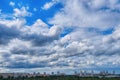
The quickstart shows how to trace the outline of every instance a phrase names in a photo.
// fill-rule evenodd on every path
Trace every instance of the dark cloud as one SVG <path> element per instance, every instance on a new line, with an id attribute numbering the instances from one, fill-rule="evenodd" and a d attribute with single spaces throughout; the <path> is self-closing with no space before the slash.
<path id="1" fill-rule="evenodd" d="M 32 63 L 26 62 L 27 63 L 23 62 L 10 62 L 12 63 L 8 66 L 5 67 L 10 68 L 42 68 L 47 66 L 47 63 L 45 62 L 36 63 Z"/>
<path id="2" fill-rule="evenodd" d="M 60 33 L 61 29 L 59 29 L 55 28 L 56 32 L 52 35 L 49 35 L 49 31 L 47 35 L 42 34 L 44 33 L 40 34 L 34 33 L 30 33 L 26 31 L 27 32 L 21 30 L 25 27 L 23 27 L 18 29 L 19 28 L 13 27 L 9 27 L 6 25 L 2 25 L 1 23 L 0 28 L 0 44 L 5 44 L 9 43 L 9 41 L 16 38 L 27 41 L 31 41 L 34 46 L 41 46 L 51 42 L 55 40 L 58 40 L 60 36 L 61 32 Z"/>
<path id="3" fill-rule="evenodd" d="M 0 24 L 0 44 L 7 44 L 11 39 L 15 39 L 13 38 L 19 37 L 20 33 L 20 31 L 15 27 L 8 27 L 5 25 Z"/>
<path id="4" fill-rule="evenodd" d="M 48 55 L 48 56 L 54 53 L 56 53 L 56 51 L 54 50 L 50 50 L 50 49 L 46 47 L 41 47 L 37 48 L 31 47 L 30 48 L 22 47 L 21 45 L 22 48 L 19 47 L 21 46 L 18 47 L 15 47 L 10 50 L 10 51 L 12 54 L 16 54 L 20 55 L 18 54 L 29 55 L 34 55 L 39 56 L 44 55 Z"/>
<path id="5" fill-rule="evenodd" d="M 40 46 L 44 45 L 48 43 L 51 44 L 49 43 L 55 40 L 58 40 L 60 35 L 61 34 L 54 36 L 50 36 L 38 34 L 29 34 L 31 35 L 27 34 L 29 35 L 24 35 L 22 39 L 27 41 L 31 41 L 34 46 Z"/>

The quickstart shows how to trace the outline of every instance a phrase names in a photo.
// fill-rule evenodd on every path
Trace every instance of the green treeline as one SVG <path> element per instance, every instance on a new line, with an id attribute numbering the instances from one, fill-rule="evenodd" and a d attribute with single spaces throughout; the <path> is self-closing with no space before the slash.
<path id="1" fill-rule="evenodd" d="M 120 80 L 120 78 L 115 77 L 117 78 L 105 78 L 91 77 L 86 77 L 72 76 L 43 76 L 29 77 L 25 76 L 27 77 L 19 77 L 15 78 L 13 77 L 3 78 L 1 75 L 0 80 Z"/>

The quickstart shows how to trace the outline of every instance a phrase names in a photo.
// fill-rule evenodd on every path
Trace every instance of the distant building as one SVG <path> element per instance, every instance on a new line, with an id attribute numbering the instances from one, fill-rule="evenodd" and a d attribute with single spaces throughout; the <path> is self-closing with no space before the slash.
<path id="1" fill-rule="evenodd" d="M 114 75 L 115 73 L 114 69 L 112 74 Z"/>
<path id="2" fill-rule="evenodd" d="M 57 71 L 57 75 L 60 75 L 60 73 L 61 72 Z"/>
<path id="3" fill-rule="evenodd" d="M 54 75 L 54 72 L 51 72 L 51 75 Z"/>
<path id="4" fill-rule="evenodd" d="M 33 72 L 35 73 L 0 73 L 0 76 L 3 76 L 5 78 L 12 77 L 16 77 L 14 78 L 19 77 L 30 77 L 43 76 L 52 76 L 53 75 L 63 76 L 67 75 L 65 73 L 61 73 L 58 71 L 57 70 L 57 74 L 53 74 L 55 73 L 53 72 L 52 71 L 50 75 L 45 72 L 42 73 L 44 74 L 37 73 Z M 79 74 L 76 70 L 73 75 L 76 75 L 82 77 L 101 77 L 99 78 L 104 77 L 120 77 L 120 74 L 115 74 L 115 71 L 114 71 L 111 73 L 110 73 L 107 71 L 101 71 L 98 73 L 96 73 L 93 71 L 90 72 L 84 71 L 81 70 Z"/>

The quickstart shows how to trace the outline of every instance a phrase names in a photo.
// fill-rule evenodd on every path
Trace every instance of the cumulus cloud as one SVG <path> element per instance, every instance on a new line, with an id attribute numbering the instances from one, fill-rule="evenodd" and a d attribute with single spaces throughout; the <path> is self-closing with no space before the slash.
<path id="1" fill-rule="evenodd" d="M 64 8 L 62 8 L 60 12 L 58 12 L 52 19 L 51 18 L 49 22 L 52 24 L 56 24 L 62 26 L 66 26 L 64 27 L 68 26 L 71 27 L 69 26 L 80 27 L 92 27 L 100 29 L 105 29 L 116 26 L 119 24 L 120 20 L 119 16 L 120 16 L 118 12 L 117 13 L 118 8 L 115 8 L 115 7 L 114 3 L 113 6 L 115 9 L 112 8 L 112 1 L 110 0 L 106 2 L 105 0 L 99 0 L 101 1 L 93 0 L 77 0 L 73 1 L 71 0 L 67 1 L 61 0 L 64 1 L 60 3 L 64 3 Z M 120 5 L 119 3 L 116 5 Z M 110 6 L 107 8 L 105 7 Z M 97 5 L 98 4 L 100 5 Z"/>
<path id="2" fill-rule="evenodd" d="M 91 7 L 92 8 L 98 10 L 96 9 L 107 8 L 110 10 L 117 10 L 118 9 L 119 10 L 120 5 L 118 0 L 108 0 L 108 2 L 107 2 L 104 0 L 99 1 L 97 0 L 91 0 L 89 4 Z"/>
<path id="3" fill-rule="evenodd" d="M 14 38 L 18 36 L 19 36 L 19 30 L 16 29 L 16 27 L 8 28 L 10 27 L 5 27 L 5 25 L 0 25 L 0 30 L 1 28 L 0 35 L 0 44 L 6 44 L 10 41 L 9 40 Z"/>
<path id="4" fill-rule="evenodd" d="M 31 16 L 32 14 L 26 10 L 28 10 L 28 8 L 26 7 L 21 7 L 20 9 L 18 8 L 14 8 L 14 16 L 19 17 Z"/>
<path id="5" fill-rule="evenodd" d="M 11 25 L 6 24 L 10 21 L 9 20 L 5 20 L 3 23 L 1 20 L 0 31 L 1 29 L 0 38 L 0 44 L 2 44 L 1 49 L 4 49 L 0 51 L 5 55 L 9 54 L 9 56 L 3 56 L 1 55 L 2 58 L 6 57 L 6 59 L 2 59 L 1 63 L 3 63 L 4 61 L 5 66 L 9 68 L 28 68 L 43 67 L 47 66 L 47 65 L 50 62 L 47 60 L 49 60 L 53 59 L 51 57 L 47 58 L 47 56 L 52 56 L 50 55 L 56 52 L 56 51 L 52 49 L 52 46 L 50 45 L 54 45 L 53 43 L 54 41 L 59 39 L 61 34 L 62 30 L 61 28 L 56 26 L 52 26 L 50 29 L 49 26 L 42 21 L 43 20 L 38 19 L 33 25 L 29 26 L 27 26 L 23 23 L 21 26 L 17 27 L 17 24 L 22 22 L 18 22 L 15 20 L 12 21 L 16 23 Z M 31 56 L 33 56 L 31 61 L 29 58 Z M 20 56 L 27 56 L 26 58 L 22 57 Z M 8 24 L 10 24 L 13 22 L 11 21 L 9 22 L 12 22 Z M 16 60 L 16 62 L 13 61 Z M 37 65 L 34 64 L 38 63 L 37 64 Z M 48 63 L 45 62 L 47 61 Z M 41 58 L 42 57 L 44 58 Z M 38 59 L 39 58 L 41 59 Z"/>
<path id="6" fill-rule="evenodd" d="M 120 66 L 120 61 L 119 63 L 120 57 L 120 37 L 119 14 L 116 10 L 119 10 L 119 3 L 117 3 L 117 0 L 108 0 L 107 2 L 104 0 L 99 1 L 97 0 L 69 0 L 67 1 L 63 0 L 59 2 L 65 6 L 53 17 L 48 21 L 54 26 L 50 26 L 40 19 L 38 19 L 31 25 L 27 25 L 26 16 L 30 16 L 31 13 L 27 11 L 29 9 L 24 7 L 20 8 L 16 8 L 14 9 L 14 13 L 11 15 L 15 17 L 16 18 L 8 19 L 0 19 L 0 61 L 1 67 L 3 64 L 6 69 L 12 68 L 44 68 L 48 67 L 61 68 L 87 68 L 108 67 L 116 67 Z M 72 31 L 67 33 L 63 36 L 61 36 L 66 28 L 68 29 L 72 27 Z M 103 34 L 103 31 L 104 32 L 112 28 L 114 28 L 112 32 L 108 34 Z M 54 1 L 50 2 L 50 6 L 45 9 L 49 9 L 52 5 L 53 6 Z"/>

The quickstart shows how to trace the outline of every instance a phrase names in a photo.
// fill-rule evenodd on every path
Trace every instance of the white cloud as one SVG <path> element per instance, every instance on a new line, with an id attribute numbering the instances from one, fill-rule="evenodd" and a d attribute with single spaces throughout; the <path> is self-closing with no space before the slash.
<path id="1" fill-rule="evenodd" d="M 53 36 L 59 35 L 62 31 L 62 29 L 55 25 L 52 27 L 51 28 L 49 32 L 49 35 L 55 35 Z"/>
<path id="2" fill-rule="evenodd" d="M 19 19 L 9 20 L 5 20 L 1 19 L 0 22 L 1 25 L 4 25 L 8 27 L 12 27 L 19 28 L 23 26 L 26 22 L 26 20 L 24 19 Z"/>
<path id="3" fill-rule="evenodd" d="M 52 0 L 52 1 L 45 4 L 42 8 L 42 9 L 47 10 L 49 9 L 56 4 L 59 0 Z"/>
<path id="4" fill-rule="evenodd" d="M 101 1 L 95 0 L 91 0 L 89 4 L 91 7 L 91 8 L 95 9 L 106 8 L 110 8 L 110 10 L 119 9 L 120 5 L 118 0 L 108 0 L 106 3 L 106 0 L 99 0 Z"/>
<path id="5" fill-rule="evenodd" d="M 19 17 L 31 16 L 32 14 L 26 10 L 28 10 L 28 7 L 21 7 L 20 9 L 16 8 L 14 10 L 14 16 Z"/>
<path id="6" fill-rule="evenodd" d="M 13 7 L 15 6 L 15 3 L 14 2 L 10 2 L 9 5 Z"/>
<path id="7" fill-rule="evenodd" d="M 68 1 L 64 1 L 63 4 L 64 2 L 64 7 L 61 11 L 56 14 L 55 14 L 54 18 L 52 18 L 49 22 L 49 23 L 54 24 L 55 24 L 66 27 L 67 26 L 82 27 L 92 27 L 100 29 L 106 29 L 111 27 L 118 26 L 118 25 L 120 21 L 119 13 L 115 12 L 112 12 L 113 9 L 110 6 L 106 11 L 106 8 L 110 3 L 108 5 L 106 4 L 110 1 L 107 1 L 107 2 L 103 0 L 99 2 L 102 2 L 100 3 L 96 1 L 98 0 L 93 0 L 97 2 L 95 2 L 87 0 L 83 1 L 85 0 L 73 0 L 75 1 L 70 0 Z M 97 3 L 98 4 L 99 4 L 100 7 L 98 7 Z M 115 11 L 116 9 L 118 10 L 120 9 L 116 8 Z M 105 7 L 103 6 L 105 3 Z M 89 4 L 91 3 L 92 5 Z M 93 9 L 96 8 L 98 9 Z M 95 6 L 96 4 L 97 6 Z"/>

